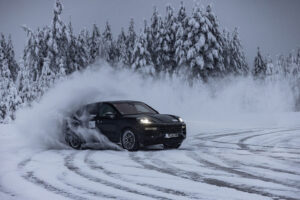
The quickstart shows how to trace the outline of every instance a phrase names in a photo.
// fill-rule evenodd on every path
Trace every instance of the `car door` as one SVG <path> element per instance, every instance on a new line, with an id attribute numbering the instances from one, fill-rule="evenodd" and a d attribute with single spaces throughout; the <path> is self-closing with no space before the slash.
<path id="1" fill-rule="evenodd" d="M 118 141 L 117 127 L 118 121 L 117 123 L 118 118 L 117 116 L 117 112 L 114 107 L 109 104 L 105 103 L 99 105 L 99 112 L 96 121 L 96 125 L 104 135 L 108 137 L 111 141 L 116 142 Z"/>

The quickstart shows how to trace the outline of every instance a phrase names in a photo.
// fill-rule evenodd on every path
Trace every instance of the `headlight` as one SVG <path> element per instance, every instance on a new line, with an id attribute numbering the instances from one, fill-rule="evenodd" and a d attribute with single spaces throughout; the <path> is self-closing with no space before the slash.
<path id="1" fill-rule="evenodd" d="M 179 117 L 179 119 L 178 117 L 179 122 L 183 122 L 183 119 Z"/>
<path id="2" fill-rule="evenodd" d="M 138 120 L 140 121 L 139 122 L 142 124 L 151 124 L 152 122 L 147 118 L 142 118 Z"/>

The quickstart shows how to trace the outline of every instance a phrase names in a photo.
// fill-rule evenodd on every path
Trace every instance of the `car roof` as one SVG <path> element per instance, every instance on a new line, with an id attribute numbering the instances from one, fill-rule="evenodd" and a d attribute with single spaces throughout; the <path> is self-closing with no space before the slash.
<path id="1" fill-rule="evenodd" d="M 119 100 L 117 101 L 105 101 L 101 103 L 142 103 L 144 102 L 129 100 Z"/>
<path id="2" fill-rule="evenodd" d="M 110 104 L 119 103 L 143 103 L 145 102 L 130 100 L 118 100 L 114 101 L 101 101 L 87 104 L 86 106 L 97 104 L 106 103 L 112 103 Z"/>

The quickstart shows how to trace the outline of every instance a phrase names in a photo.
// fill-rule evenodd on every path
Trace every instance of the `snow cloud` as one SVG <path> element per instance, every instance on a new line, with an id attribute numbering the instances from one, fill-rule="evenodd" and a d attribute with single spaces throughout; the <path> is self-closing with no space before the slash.
<path id="1" fill-rule="evenodd" d="M 114 69 L 103 63 L 99 63 L 82 72 L 76 72 L 65 80 L 59 82 L 42 97 L 41 101 L 32 105 L 32 107 L 21 109 L 17 114 L 16 120 L 13 125 L 14 129 L 27 144 L 36 146 L 42 148 L 68 148 L 65 144 L 62 132 L 62 124 L 64 117 L 75 111 L 82 105 L 96 101 L 113 100 L 136 100 L 143 101 L 157 109 L 159 112 L 178 115 L 185 119 L 189 126 L 189 122 L 198 122 L 203 125 L 216 126 L 220 126 L 230 122 L 239 125 L 245 125 L 250 126 L 256 124 L 262 120 L 271 122 L 276 125 L 283 119 L 277 117 L 276 113 L 292 111 L 294 105 L 292 92 L 287 83 L 281 82 L 263 82 L 255 81 L 251 78 L 235 78 L 219 81 L 214 81 L 208 84 L 198 83 L 194 83 L 192 87 L 180 77 L 164 77 L 160 79 L 146 77 L 140 74 L 128 70 L 120 69 Z M 258 114 L 264 117 L 257 118 Z M 189 130 L 193 131 L 193 127 Z"/>

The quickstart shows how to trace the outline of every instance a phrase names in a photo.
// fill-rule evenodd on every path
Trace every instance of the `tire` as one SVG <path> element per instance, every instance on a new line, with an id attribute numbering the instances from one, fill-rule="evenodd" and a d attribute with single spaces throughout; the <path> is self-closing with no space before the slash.
<path id="1" fill-rule="evenodd" d="M 132 130 L 128 129 L 124 131 L 122 135 L 121 141 L 122 145 L 123 148 L 129 151 L 137 151 L 139 148 L 139 143 L 137 135 L 132 131 Z"/>
<path id="2" fill-rule="evenodd" d="M 81 149 L 81 145 L 83 144 L 82 139 L 81 141 L 80 137 L 73 133 L 74 134 L 67 134 L 65 138 L 66 141 L 69 145 L 71 147 L 74 149 L 79 150 Z"/>
<path id="3" fill-rule="evenodd" d="M 181 145 L 181 143 L 165 143 L 163 144 L 164 148 L 165 149 L 178 149 Z"/>

